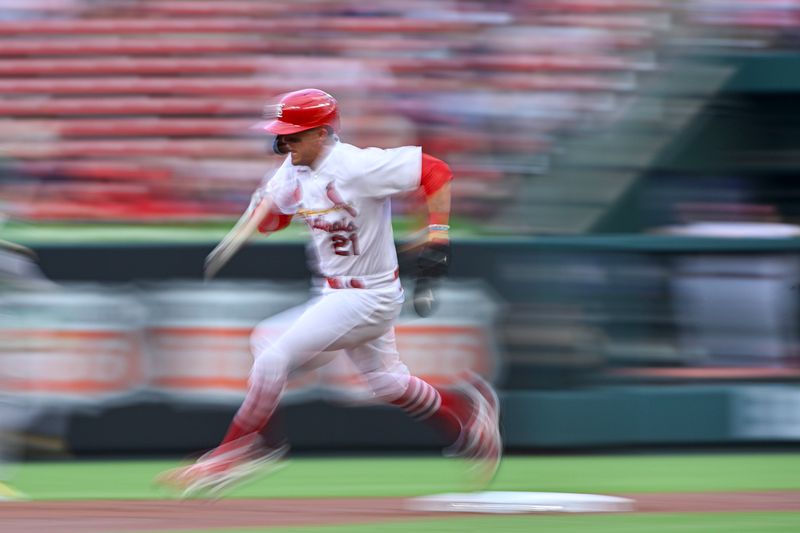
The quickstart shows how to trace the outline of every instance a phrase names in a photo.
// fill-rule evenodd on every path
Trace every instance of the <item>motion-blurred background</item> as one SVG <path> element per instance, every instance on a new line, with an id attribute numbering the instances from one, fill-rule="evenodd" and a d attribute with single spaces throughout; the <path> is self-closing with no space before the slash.
<path id="1" fill-rule="evenodd" d="M 243 394 L 250 363 L 248 334 L 255 322 L 307 299 L 309 276 L 304 257 L 304 230 L 299 224 L 245 249 L 211 285 L 201 283 L 203 258 L 241 213 L 260 180 L 281 162 L 251 128 L 275 94 L 309 86 L 331 91 L 341 104 L 345 142 L 385 147 L 416 143 L 454 167 L 454 268 L 438 313 L 425 321 L 405 313 L 397 331 L 401 352 L 413 370 L 441 383 L 468 368 L 494 379 L 503 400 L 507 451 L 674 445 L 800 443 L 798 327 L 800 204 L 800 0 L 369 0 L 0 0 L 0 238 L 33 248 L 40 268 L 13 248 L 0 255 L 3 291 L 0 318 L 0 379 L 3 440 L 15 454 L 63 455 L 185 453 L 215 444 Z M 387 407 L 344 408 L 363 393 L 345 361 L 293 382 L 285 407 L 288 430 L 297 450 L 429 450 L 437 439 Z M 399 243 L 420 225 L 418 197 L 395 202 Z"/>

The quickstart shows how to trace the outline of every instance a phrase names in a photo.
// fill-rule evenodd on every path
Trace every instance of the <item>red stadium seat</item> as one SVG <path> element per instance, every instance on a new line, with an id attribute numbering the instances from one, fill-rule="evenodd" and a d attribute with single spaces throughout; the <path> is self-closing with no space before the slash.
<path id="1" fill-rule="evenodd" d="M 97 157 L 101 158 L 114 157 L 190 157 L 201 158 L 211 156 L 221 158 L 250 157 L 264 157 L 264 142 L 259 140 L 215 139 L 169 139 L 159 140 L 145 139 L 141 140 L 108 141 L 104 140 L 62 140 L 58 142 L 48 143 L 17 142 L 11 143 L 0 142 L 0 153 L 13 158 L 32 160 Z"/>
<path id="2" fill-rule="evenodd" d="M 368 19 L 352 17 L 319 16 L 315 17 L 275 18 L 264 19 L 254 18 L 191 18 L 187 19 L 171 18 L 156 19 L 124 18 L 35 20 L 23 25 L 13 21 L 0 21 L 0 36 L 47 35 L 136 35 L 183 34 L 220 34 L 232 36 L 274 34 L 295 34 L 302 31 L 315 31 L 351 33 L 442 33 L 458 31 L 472 31 L 483 24 L 461 20 L 429 20 L 398 17 L 387 17 Z"/>
<path id="3" fill-rule="evenodd" d="M 128 115 L 152 115 L 161 116 L 184 115 L 211 116 L 254 116 L 254 110 L 258 110 L 263 104 L 263 99 L 240 99 L 177 97 L 132 97 L 76 98 L 54 97 L 48 95 L 33 97 L 0 99 L 0 113 L 4 116 L 71 116 L 75 117 L 105 115 L 123 116 Z"/>
<path id="4" fill-rule="evenodd" d="M 424 144 L 426 151 L 450 160 L 459 175 L 453 203 L 485 219 L 515 193 L 520 171 L 502 166 L 505 161 L 549 152 L 560 133 L 569 133 L 581 117 L 608 116 L 615 97 L 636 91 L 637 74 L 655 69 L 650 53 L 658 41 L 660 0 L 574 0 L 444 3 L 428 0 L 353 2 L 349 0 L 304 0 L 301 5 L 287 0 L 125 0 L 87 3 L 70 0 L 31 0 L 13 3 L 18 20 L 0 20 L 0 113 L 5 127 L 0 131 L 0 152 L 20 174 L 38 182 L 36 206 L 23 199 L 18 207 L 30 217 L 51 220 L 186 220 L 235 215 L 241 206 L 208 191 L 232 191 L 243 199 L 277 160 L 265 154 L 267 140 L 251 129 L 264 105 L 279 93 L 305 86 L 321 86 L 335 93 L 343 108 L 343 140 L 362 145 Z M 513 106 L 484 110 L 498 96 L 513 94 L 512 102 L 542 108 L 542 113 L 517 113 Z"/>

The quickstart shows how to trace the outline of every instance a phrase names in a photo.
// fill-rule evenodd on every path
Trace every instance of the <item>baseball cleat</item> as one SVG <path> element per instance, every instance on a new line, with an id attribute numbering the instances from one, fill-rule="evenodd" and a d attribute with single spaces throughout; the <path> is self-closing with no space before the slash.
<path id="1" fill-rule="evenodd" d="M 502 457 L 502 440 L 499 423 L 499 402 L 496 394 L 490 385 L 478 376 L 470 376 L 470 378 L 458 387 L 465 398 L 465 408 L 458 414 L 462 424 L 462 431 L 455 443 L 444 450 L 444 455 L 465 458 L 470 464 L 469 472 L 470 483 L 478 488 L 482 488 L 490 484 L 496 473 Z"/>
<path id="2" fill-rule="evenodd" d="M 256 476 L 275 472 L 285 464 L 283 458 L 287 455 L 289 448 L 287 443 L 273 449 L 265 448 L 260 442 L 250 438 L 248 442 L 240 442 L 248 437 L 236 441 L 220 446 L 200 457 L 195 463 L 170 470 L 157 477 L 155 482 L 173 492 L 181 498 L 204 497 L 217 498 L 241 483 Z"/>

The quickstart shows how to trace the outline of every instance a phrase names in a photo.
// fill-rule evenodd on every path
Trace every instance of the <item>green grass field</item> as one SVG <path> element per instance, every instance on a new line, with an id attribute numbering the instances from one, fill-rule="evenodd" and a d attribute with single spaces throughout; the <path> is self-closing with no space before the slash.
<path id="1" fill-rule="evenodd" d="M 705 514 L 595 515 L 557 516 L 550 515 L 532 516 L 498 516 L 494 517 L 474 516 L 446 520 L 423 520 L 399 523 L 375 525 L 371 524 L 363 525 L 259 529 L 255 528 L 219 530 L 193 530 L 192 533 L 257 533 L 262 531 L 269 533 L 492 533 L 526 533 L 530 532 L 553 533 L 788 533 L 797 533 L 800 522 L 796 514 L 745 513 L 729 514 L 709 513 Z"/>
<path id="2" fill-rule="evenodd" d="M 800 454 L 775 454 L 676 455 L 507 457 L 489 490 L 601 493 L 800 490 Z M 287 528 L 269 528 L 272 533 L 414 532 L 419 533 L 473 531 L 509 532 L 538 531 L 565 533 L 591 532 L 706 533 L 724 532 L 746 533 L 795 533 L 800 530 L 800 512 L 778 513 L 559 515 L 494 516 L 470 515 L 453 519 L 422 520 L 375 525 Z M 297 457 L 285 469 L 238 489 L 229 497 L 268 498 L 412 496 L 463 490 L 463 472 L 458 461 L 435 458 L 341 458 L 326 459 Z M 150 482 L 157 473 L 175 465 L 174 461 L 137 461 L 118 462 L 95 461 L 33 462 L 19 467 L 14 478 L 15 487 L 37 500 L 102 499 L 148 499 L 164 497 Z M 252 533 L 266 529 L 207 530 L 217 533 Z"/>
<path id="3" fill-rule="evenodd" d="M 236 221 L 235 217 L 229 220 L 191 223 L 85 223 L 77 222 L 73 223 L 61 222 L 55 223 L 41 222 L 29 223 L 12 220 L 0 227 L 0 238 L 31 246 L 54 244 L 156 244 L 160 243 L 195 244 L 216 244 L 229 231 Z M 454 238 L 474 237 L 482 234 L 482 225 L 474 220 L 454 217 L 451 223 L 453 227 L 450 235 Z M 285 229 L 270 235 L 270 241 L 285 242 L 305 242 L 308 238 L 307 231 L 302 223 L 294 223 Z M 420 222 L 404 216 L 396 216 L 393 222 L 393 228 L 399 239 L 420 229 Z"/>

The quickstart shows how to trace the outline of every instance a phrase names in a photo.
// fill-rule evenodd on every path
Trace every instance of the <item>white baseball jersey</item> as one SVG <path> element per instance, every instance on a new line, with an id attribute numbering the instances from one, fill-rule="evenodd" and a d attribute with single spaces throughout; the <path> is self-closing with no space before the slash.
<path id="1" fill-rule="evenodd" d="M 336 142 L 315 169 L 292 165 L 290 155 L 266 184 L 266 188 L 279 210 L 285 214 L 301 215 L 312 233 L 321 273 L 327 277 L 377 277 L 392 273 L 397 267 L 397 259 L 392 229 L 390 195 L 414 190 L 420 186 L 422 153 L 420 147 L 409 146 L 390 149 L 360 148 L 346 143 Z"/>

